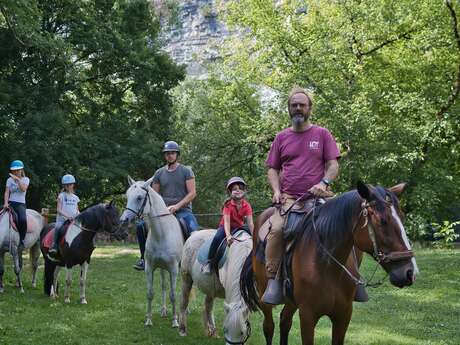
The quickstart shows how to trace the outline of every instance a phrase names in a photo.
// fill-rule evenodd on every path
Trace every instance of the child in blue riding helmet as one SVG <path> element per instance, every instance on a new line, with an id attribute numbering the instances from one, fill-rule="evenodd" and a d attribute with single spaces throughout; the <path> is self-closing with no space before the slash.
<path id="1" fill-rule="evenodd" d="M 57 255 L 58 251 L 58 244 L 61 233 L 65 222 L 73 220 L 79 213 L 78 204 L 80 200 L 78 196 L 74 192 L 75 185 L 76 181 L 74 175 L 67 174 L 62 177 L 62 183 L 63 189 L 59 194 L 57 198 L 57 214 L 56 218 L 55 229 L 52 248 L 49 250 L 48 254 L 53 257 Z"/>
<path id="2" fill-rule="evenodd" d="M 16 212 L 18 219 L 18 223 L 17 225 L 20 238 L 18 246 L 18 250 L 22 250 L 24 247 L 24 241 L 27 231 L 26 203 L 25 199 L 27 190 L 30 182 L 29 178 L 24 175 L 24 165 L 22 161 L 18 160 L 14 160 L 10 165 L 10 176 L 7 180 L 4 196 L 4 208 L 11 207 Z"/>

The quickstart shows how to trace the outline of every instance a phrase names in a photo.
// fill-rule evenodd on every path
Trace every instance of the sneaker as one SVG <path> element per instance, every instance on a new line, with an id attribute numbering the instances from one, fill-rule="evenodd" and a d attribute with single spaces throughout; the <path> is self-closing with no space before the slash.
<path id="1" fill-rule="evenodd" d="M 211 274 L 211 272 L 212 274 L 211 263 L 207 263 L 202 266 L 201 271 L 204 274 Z"/>
<path id="2" fill-rule="evenodd" d="M 134 265 L 133 266 L 134 269 L 142 271 L 145 268 L 144 259 L 141 259 Z"/>
<path id="3" fill-rule="evenodd" d="M 54 257 L 56 257 L 58 253 L 58 249 L 55 247 L 51 247 L 53 248 L 50 248 L 48 252 L 49 256 Z"/>

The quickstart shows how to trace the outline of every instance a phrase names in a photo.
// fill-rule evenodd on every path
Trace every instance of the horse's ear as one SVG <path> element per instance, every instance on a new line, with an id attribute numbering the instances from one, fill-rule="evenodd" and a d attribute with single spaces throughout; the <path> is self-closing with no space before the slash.
<path id="1" fill-rule="evenodd" d="M 144 182 L 144 186 L 142 187 L 146 188 L 150 187 L 153 181 L 153 177 L 154 179 L 153 175 L 151 178 Z"/>
<path id="2" fill-rule="evenodd" d="M 403 193 L 407 186 L 407 183 L 400 183 L 392 187 L 388 188 L 389 191 L 393 193 L 398 197 Z"/>
<path id="3" fill-rule="evenodd" d="M 360 196 L 364 199 L 369 201 L 370 199 L 370 193 L 371 195 L 369 188 L 365 183 L 360 180 L 357 183 L 357 190 Z"/>
<path id="4" fill-rule="evenodd" d="M 113 200 L 111 200 L 107 207 L 110 208 L 108 207 L 113 207 L 115 205 L 115 201 Z"/>
<path id="5" fill-rule="evenodd" d="M 134 179 L 130 178 L 132 177 L 128 175 L 128 182 L 129 186 L 130 186 L 135 183 Z"/>

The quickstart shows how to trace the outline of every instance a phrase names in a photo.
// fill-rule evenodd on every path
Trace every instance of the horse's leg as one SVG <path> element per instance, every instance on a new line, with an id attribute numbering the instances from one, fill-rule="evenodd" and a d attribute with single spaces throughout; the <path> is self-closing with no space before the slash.
<path id="1" fill-rule="evenodd" d="M 38 267 L 38 263 L 40 255 L 40 243 L 38 240 L 30 249 L 29 253 L 30 257 L 31 264 L 32 270 L 32 287 L 36 289 L 36 278 Z"/>
<path id="2" fill-rule="evenodd" d="M 154 270 L 148 259 L 146 260 L 145 261 L 145 270 L 147 286 L 147 310 L 146 317 L 145 326 L 152 326 L 152 302 L 154 295 L 153 279 L 154 275 Z"/>
<path id="3" fill-rule="evenodd" d="M 213 309 L 214 297 L 213 297 L 206 295 L 203 313 L 203 321 L 206 329 L 207 335 L 207 336 L 212 337 L 217 337 L 217 331 L 215 325 L 213 313 Z"/>
<path id="4" fill-rule="evenodd" d="M 343 345 L 344 343 L 345 335 L 351 318 L 352 312 L 352 303 L 350 302 L 347 306 L 343 306 L 334 312 L 334 316 L 330 317 L 332 324 L 332 345 Z"/>
<path id="5" fill-rule="evenodd" d="M 66 267 L 66 285 L 64 297 L 65 299 L 64 298 L 65 303 L 70 303 L 70 291 L 72 280 L 72 268 L 70 267 Z"/>
<path id="6" fill-rule="evenodd" d="M 172 327 L 175 328 L 179 327 L 178 319 L 177 315 L 176 306 L 176 301 L 175 294 L 176 286 L 178 271 L 178 263 L 176 263 L 169 273 L 170 281 L 170 300 L 172 308 Z"/>
<path id="7" fill-rule="evenodd" d="M 13 257 L 14 271 L 16 275 L 16 287 L 18 287 L 19 288 L 21 293 L 24 293 L 24 289 L 22 283 L 21 277 L 22 259 L 22 252 L 23 251 L 19 252 L 18 251 L 13 249 L 13 254 L 12 252 Z"/>
<path id="8" fill-rule="evenodd" d="M 80 279 L 80 304 L 87 304 L 86 295 L 86 280 L 89 264 L 86 260 L 81 266 Z"/>
<path id="9" fill-rule="evenodd" d="M 55 298 L 55 299 L 58 298 L 58 275 L 61 268 L 61 266 L 56 266 L 55 269 L 54 273 L 53 282 L 50 293 L 50 297 Z"/>
<path id="10" fill-rule="evenodd" d="M 301 336 L 303 345 L 314 345 L 314 331 L 318 318 L 313 313 L 309 307 L 304 306 L 300 305 L 299 308 L 299 312 L 301 328 Z"/>
<path id="11" fill-rule="evenodd" d="M 166 286 L 165 275 L 165 271 L 164 269 L 160 269 L 160 280 L 162 292 L 162 306 L 160 312 L 160 316 L 164 319 L 167 315 L 166 296 Z"/>
<path id="12" fill-rule="evenodd" d="M 180 309 L 179 320 L 179 336 L 187 336 L 187 311 L 189 300 L 191 290 L 193 285 L 193 281 L 190 275 L 186 273 L 182 273 L 182 296 Z"/>
<path id="13" fill-rule="evenodd" d="M 3 293 L 4 291 L 3 281 L 4 267 L 4 251 L 0 252 L 0 293 Z"/>
<path id="14" fill-rule="evenodd" d="M 272 306 L 267 304 L 261 303 L 260 305 L 260 309 L 261 309 L 264 315 L 263 326 L 263 330 L 266 342 L 266 345 L 271 345 L 273 340 L 274 328 L 274 324 L 272 312 Z"/>
<path id="15" fill-rule="evenodd" d="M 288 338 L 290 330 L 291 329 L 293 316 L 297 309 L 298 308 L 294 305 L 288 302 L 283 308 L 280 315 L 280 345 L 287 345 L 288 343 Z"/>

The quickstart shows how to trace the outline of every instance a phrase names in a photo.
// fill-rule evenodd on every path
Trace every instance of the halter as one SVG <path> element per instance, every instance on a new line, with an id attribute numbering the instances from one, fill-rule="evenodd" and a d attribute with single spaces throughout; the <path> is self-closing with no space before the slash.
<path id="1" fill-rule="evenodd" d="M 318 242 L 322 249 L 339 267 L 343 269 L 348 276 L 354 281 L 356 285 L 362 285 L 374 287 L 381 285 L 383 283 L 383 279 L 377 283 L 371 284 L 370 282 L 373 278 L 379 264 L 405 260 L 413 258 L 414 256 L 412 250 L 400 251 L 396 251 L 385 253 L 379 250 L 376 239 L 375 231 L 369 220 L 370 214 L 369 210 L 372 210 L 376 203 L 376 201 L 363 201 L 361 204 L 361 211 L 357 221 L 351 230 L 353 235 L 360 221 L 361 217 L 364 217 L 364 223 L 361 228 L 367 227 L 369 236 L 373 245 L 373 256 L 377 263 L 376 267 L 370 279 L 368 280 L 362 280 L 361 278 L 357 278 L 348 268 L 337 259 L 334 256 L 319 240 Z M 315 233 L 317 233 L 315 219 L 316 199 L 312 212 L 313 226 Z M 358 271 L 356 254 L 353 247 L 353 252 L 357 271 Z M 391 202 L 384 200 L 385 205 L 392 206 Z"/>
<path id="2" fill-rule="evenodd" d="M 231 345 L 241 345 L 245 344 L 248 340 L 251 334 L 251 325 L 249 321 L 250 320 L 246 320 L 247 332 L 246 336 L 243 341 L 237 342 L 230 341 L 224 334 L 224 338 L 226 342 L 227 343 Z"/>

